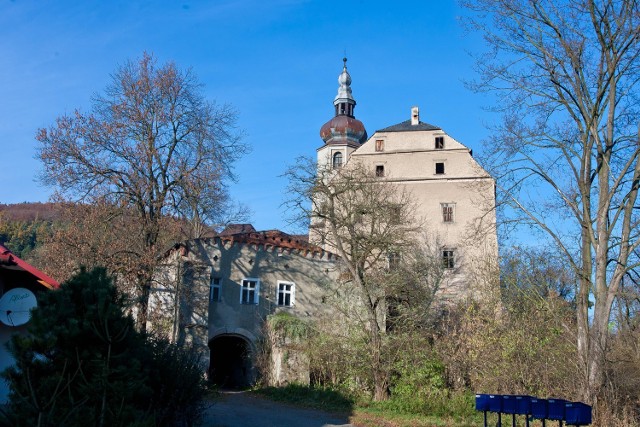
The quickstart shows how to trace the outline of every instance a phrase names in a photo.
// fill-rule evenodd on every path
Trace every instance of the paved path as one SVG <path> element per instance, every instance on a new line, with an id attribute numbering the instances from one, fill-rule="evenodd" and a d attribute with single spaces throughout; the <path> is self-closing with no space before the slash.
<path id="1" fill-rule="evenodd" d="M 353 427 L 349 422 L 347 416 L 343 416 L 331 414 L 317 410 L 299 408 L 262 398 L 249 393 L 228 391 L 222 393 L 220 398 L 216 399 L 207 410 L 203 427 Z"/>

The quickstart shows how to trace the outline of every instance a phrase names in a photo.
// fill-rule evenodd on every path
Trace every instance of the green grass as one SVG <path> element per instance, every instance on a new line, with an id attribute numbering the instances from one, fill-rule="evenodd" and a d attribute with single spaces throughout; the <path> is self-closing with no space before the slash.
<path id="1" fill-rule="evenodd" d="M 298 406 L 323 410 L 328 412 L 341 413 L 348 413 L 353 424 L 359 427 L 466 427 L 483 426 L 482 414 L 475 411 L 474 395 L 467 393 L 449 393 L 438 396 L 432 396 L 428 399 L 392 399 L 382 402 L 375 402 L 368 400 L 358 400 L 338 390 L 322 387 L 314 387 L 302 385 L 289 385 L 281 388 L 269 387 L 253 390 L 258 394 L 273 400 L 292 404 Z"/>
<path id="2" fill-rule="evenodd" d="M 267 387 L 254 390 L 254 392 L 276 401 L 285 402 L 310 408 L 319 409 L 330 412 L 348 412 L 352 410 L 354 405 L 354 400 L 344 394 L 332 389 L 321 387 L 312 387 L 303 385 L 291 384 L 285 387 Z"/>

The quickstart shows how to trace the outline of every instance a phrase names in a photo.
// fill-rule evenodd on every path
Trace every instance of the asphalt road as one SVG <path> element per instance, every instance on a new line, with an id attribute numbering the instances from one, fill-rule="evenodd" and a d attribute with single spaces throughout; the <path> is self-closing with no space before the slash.
<path id="1" fill-rule="evenodd" d="M 243 392 L 228 391 L 222 393 L 221 397 L 215 400 L 207 411 L 203 427 L 330 427 L 353 427 L 349 422 L 347 416 L 342 416 L 309 409 L 303 409 L 272 401 Z"/>

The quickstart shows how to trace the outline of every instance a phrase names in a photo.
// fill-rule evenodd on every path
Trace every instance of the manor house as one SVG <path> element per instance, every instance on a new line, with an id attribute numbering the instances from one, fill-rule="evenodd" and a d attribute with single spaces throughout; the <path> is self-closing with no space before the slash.
<path id="1" fill-rule="evenodd" d="M 331 309 L 325 303 L 326 294 L 340 277 L 340 261 L 312 231 L 309 236 L 292 236 L 277 230 L 257 231 L 249 224 L 231 226 L 214 238 L 193 240 L 177 244 L 165 256 L 165 267 L 156 275 L 157 285 L 150 301 L 150 328 L 163 332 L 177 342 L 190 342 L 200 347 L 211 379 L 223 386 L 235 387 L 251 384 L 256 374 L 255 365 L 259 356 L 258 343 L 262 340 L 265 320 L 270 313 L 285 312 L 303 319 L 318 317 Z M 470 150 L 437 126 L 421 121 L 418 107 L 411 108 L 409 120 L 375 131 L 369 139 L 364 124 L 354 116 L 355 102 L 345 58 L 334 102 L 334 116 L 320 128 L 323 145 L 317 151 L 318 167 L 341 168 L 360 161 L 379 178 L 393 183 L 410 194 L 416 205 L 415 217 L 420 226 L 438 245 L 438 255 L 448 273 L 437 295 L 441 301 L 458 300 L 474 295 L 473 277 L 484 262 L 497 259 L 497 241 L 495 225 L 495 181 L 474 159 Z M 287 348 L 287 342 L 270 354 L 271 378 L 275 385 L 291 381 L 309 381 L 304 358 Z"/>

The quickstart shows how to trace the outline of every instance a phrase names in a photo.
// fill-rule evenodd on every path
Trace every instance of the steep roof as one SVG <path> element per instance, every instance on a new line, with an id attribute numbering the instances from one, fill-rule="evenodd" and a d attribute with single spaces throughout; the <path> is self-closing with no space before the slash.
<path id="1" fill-rule="evenodd" d="M 411 120 L 407 120 L 402 122 L 395 125 L 390 126 L 386 128 L 375 131 L 378 132 L 397 132 L 420 131 L 426 131 L 441 130 L 441 128 L 427 123 L 421 122 L 416 125 L 411 125 Z"/>
<path id="2" fill-rule="evenodd" d="M 59 287 L 59 283 L 44 273 L 20 258 L 18 257 L 5 247 L 0 244 L 0 269 L 24 271 L 31 274 L 36 280 L 38 282 L 44 286 L 51 289 L 56 289 Z"/>

